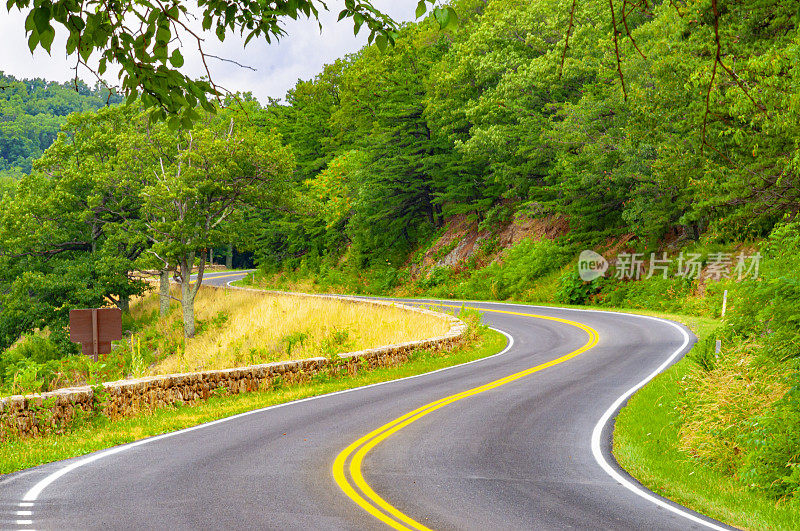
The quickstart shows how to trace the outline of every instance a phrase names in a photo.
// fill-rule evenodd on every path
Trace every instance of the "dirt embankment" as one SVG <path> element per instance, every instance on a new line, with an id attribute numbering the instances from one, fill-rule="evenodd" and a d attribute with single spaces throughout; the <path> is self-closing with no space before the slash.
<path id="1" fill-rule="evenodd" d="M 566 234 L 569 229 L 567 220 L 558 216 L 549 216 L 534 218 L 518 214 L 512 221 L 501 226 L 495 230 L 480 229 L 477 221 L 471 219 L 466 215 L 458 215 L 450 219 L 443 234 L 420 255 L 409 263 L 412 277 L 417 278 L 427 274 L 436 267 L 452 267 L 457 268 L 464 265 L 469 259 L 476 259 L 478 268 L 484 266 L 498 259 L 504 249 L 513 245 L 526 238 L 537 239 L 553 239 Z"/>

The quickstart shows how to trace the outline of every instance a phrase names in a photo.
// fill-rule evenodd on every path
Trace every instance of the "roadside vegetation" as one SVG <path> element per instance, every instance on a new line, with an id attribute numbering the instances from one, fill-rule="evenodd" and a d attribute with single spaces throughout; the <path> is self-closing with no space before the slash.
<path id="1" fill-rule="evenodd" d="M 147 298 L 131 312 L 134 317 L 151 318 L 150 326 L 131 337 L 130 342 L 138 349 L 144 341 L 146 352 L 154 363 L 148 374 L 160 374 L 229 368 L 290 359 L 299 359 L 319 356 L 328 357 L 341 353 L 441 336 L 449 330 L 450 324 L 443 319 L 395 307 L 367 305 L 332 299 L 258 293 L 202 287 L 198 300 L 197 316 L 201 332 L 194 339 L 184 342 L 175 311 L 167 319 L 157 320 L 157 301 L 155 297 Z"/>
<path id="2" fill-rule="evenodd" d="M 81 354 L 61 357 L 57 346 L 45 332 L 27 337 L 0 354 L 0 393 L 5 394 L 30 394 L 66 387 L 152 375 L 231 368 L 283 360 L 335 355 L 341 353 L 441 336 L 449 330 L 449 323 L 439 318 L 388 306 L 368 306 L 331 299 L 301 297 L 202 287 L 197 300 L 197 335 L 191 339 L 184 338 L 181 313 L 175 302 L 166 317 L 159 317 L 159 294 L 152 293 L 135 300 L 125 318 L 125 339 L 116 342 L 113 352 L 96 362 Z M 177 297 L 179 288 L 173 288 L 172 294 Z"/>
<path id="3" fill-rule="evenodd" d="M 730 312 L 718 325 L 695 330 L 700 339 L 689 355 L 635 395 L 618 417 L 614 437 L 614 454 L 621 465 L 650 489 L 720 520 L 748 529 L 797 529 L 800 525 L 800 408 L 798 404 L 798 343 L 800 339 L 796 313 L 800 305 L 800 288 L 796 276 L 800 262 L 800 241 L 797 224 L 781 225 L 764 245 L 765 260 L 759 281 L 733 285 Z M 721 342 L 720 352 L 716 353 L 716 340 Z"/>
<path id="4" fill-rule="evenodd" d="M 481 325 L 478 312 L 461 312 L 461 318 L 470 325 L 468 341 L 457 348 L 435 352 L 420 350 L 412 352 L 408 362 L 394 367 L 359 370 L 355 375 L 339 374 L 316 374 L 305 383 L 294 386 L 282 385 L 266 390 L 243 394 L 213 396 L 206 401 L 194 406 L 178 406 L 158 409 L 131 417 L 112 421 L 102 415 L 86 416 L 75 423 L 62 435 L 49 435 L 37 438 L 9 439 L 0 446 L 0 475 L 45 463 L 72 457 L 156 435 L 169 432 L 256 409 L 299 399 L 420 374 L 486 357 L 500 352 L 507 343 L 506 337 Z"/>
<path id="5" fill-rule="evenodd" d="M 133 271 L 159 270 L 165 286 L 177 269 L 184 278 L 215 249 L 251 259 L 259 271 L 248 283 L 273 289 L 568 304 L 686 315 L 692 320 L 721 318 L 724 290 L 729 292 L 728 313 L 684 361 L 633 399 L 621 417 L 617 435 L 619 459 L 652 488 L 727 520 L 752 527 L 789 525 L 777 513 L 797 511 L 800 498 L 800 222 L 800 106 L 796 103 L 800 56 L 797 3 L 789 0 L 676 2 L 565 2 L 553 0 L 453 0 L 446 3 L 459 18 L 454 32 L 449 9 L 398 28 L 391 47 L 384 38 L 324 67 L 313 79 L 299 81 L 284 99 L 260 103 L 246 93 L 238 105 L 208 103 L 204 82 L 190 83 L 200 94 L 172 100 L 174 84 L 132 104 L 68 116 L 55 142 L 49 131 L 15 155 L 2 154 L 9 169 L 0 180 L 0 372 L 5 389 L 40 389 L 142 373 L 263 359 L 365 339 L 354 331 L 321 326 L 284 329 L 269 316 L 277 335 L 257 347 L 247 335 L 222 336 L 234 312 L 193 313 L 194 292 L 185 284 L 182 334 L 204 346 L 202 355 L 182 339 L 174 314 L 160 326 L 151 314 L 125 317 L 136 338 L 97 365 L 78 355 L 65 336 L 69 308 L 115 305 L 123 309 L 145 288 Z M 644 272 L 653 256 L 697 255 L 697 275 L 680 275 L 676 262 L 650 279 L 609 275 L 587 282 L 576 274 L 576 259 L 582 250 L 595 250 L 619 270 L 619 254 L 642 253 Z M 716 259 L 761 255 L 760 272 L 712 274 Z M 753 504 L 717 496 L 716 482 L 693 482 L 695 477 L 716 478 Z M 749 519 L 741 515 L 757 505 L 777 510 Z M 166 127 L 160 102 L 179 112 Z M 151 59 L 165 66 L 164 46 Z M 659 429 L 636 435 L 634 424 Z M 370 25 L 372 36 L 389 37 Z M 659 405 L 665 415 L 648 416 Z"/>
<path id="6" fill-rule="evenodd" d="M 554 240 L 526 238 L 507 248 L 489 245 L 479 246 L 466 258 L 451 266 L 434 265 L 416 270 L 412 261 L 389 282 L 378 273 L 353 269 L 323 269 L 316 275 L 302 268 L 277 272 L 262 268 L 238 284 L 291 291 L 357 293 L 413 297 L 433 297 L 454 299 L 505 300 L 534 303 L 591 305 L 613 308 L 636 308 L 673 313 L 714 317 L 721 314 L 723 291 L 739 285 L 731 266 L 732 278 L 712 278 L 701 275 L 694 277 L 677 275 L 677 260 L 672 261 L 665 279 L 659 274 L 646 279 L 650 253 L 657 248 L 640 242 L 627 243 L 622 249 L 645 257 L 640 279 L 616 278 L 613 269 L 605 276 L 590 282 L 582 281 L 576 269 L 578 255 L 584 244 L 569 243 L 562 238 Z M 697 255 L 698 262 L 703 269 L 714 253 L 726 253 L 733 257 L 744 249 L 752 250 L 753 245 L 719 244 L 706 242 L 689 242 L 680 248 L 680 253 Z M 435 254 L 425 247 L 416 252 L 419 257 Z"/>

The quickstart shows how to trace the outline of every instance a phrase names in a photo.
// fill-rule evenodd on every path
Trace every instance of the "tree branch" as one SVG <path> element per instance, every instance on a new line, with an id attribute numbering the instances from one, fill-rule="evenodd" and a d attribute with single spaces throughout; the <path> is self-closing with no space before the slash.
<path id="1" fill-rule="evenodd" d="M 564 46 L 561 59 L 558 76 L 561 78 L 563 73 L 563 69 L 567 52 L 569 45 L 569 40 L 571 32 L 574 26 L 574 14 L 576 6 L 577 0 L 573 0 L 571 8 L 570 13 L 569 23 L 567 29 Z"/>
<path id="2" fill-rule="evenodd" d="M 621 60 L 619 51 L 618 34 L 616 19 L 616 15 L 613 0 L 609 0 L 609 4 L 612 18 L 612 28 L 618 74 L 621 82 L 624 100 L 627 101 L 627 92 L 623 72 L 621 66 Z"/>

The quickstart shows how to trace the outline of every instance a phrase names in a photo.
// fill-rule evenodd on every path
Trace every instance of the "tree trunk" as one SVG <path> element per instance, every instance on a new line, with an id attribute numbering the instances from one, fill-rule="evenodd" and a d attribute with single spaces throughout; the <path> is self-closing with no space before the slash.
<path id="1" fill-rule="evenodd" d="M 124 313 L 128 313 L 130 309 L 130 295 L 120 295 L 119 297 L 118 306 L 120 310 Z"/>
<path id="2" fill-rule="evenodd" d="M 233 244 L 229 244 L 228 246 L 226 260 L 226 268 L 228 269 L 232 269 L 233 267 Z"/>
<path id="3" fill-rule="evenodd" d="M 194 304 L 196 296 L 202 283 L 206 260 L 206 254 L 204 250 L 201 254 L 197 277 L 193 285 L 190 278 L 195 258 L 195 252 L 191 252 L 180 260 L 181 280 L 181 290 L 182 294 L 181 301 L 183 320 L 185 338 L 192 338 L 195 334 Z"/>
<path id="4" fill-rule="evenodd" d="M 187 279 L 184 279 L 182 286 L 182 301 L 181 301 L 184 332 L 185 339 L 194 337 L 195 333 L 194 304 L 194 298 L 191 294 L 192 289 Z"/>
<path id="5" fill-rule="evenodd" d="M 160 307 L 159 312 L 160 317 L 164 317 L 169 313 L 170 295 L 169 291 L 170 285 L 169 278 L 170 270 L 165 268 L 160 271 L 159 292 Z"/>

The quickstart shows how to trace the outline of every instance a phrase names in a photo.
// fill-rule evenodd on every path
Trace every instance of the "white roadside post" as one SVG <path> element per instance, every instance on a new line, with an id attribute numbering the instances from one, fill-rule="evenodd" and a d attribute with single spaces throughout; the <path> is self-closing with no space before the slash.
<path id="1" fill-rule="evenodd" d="M 721 318 L 725 319 L 724 318 L 726 313 L 727 304 L 727 300 L 728 290 L 724 290 L 722 307 L 721 314 Z"/>
<path id="2" fill-rule="evenodd" d="M 724 319 L 726 312 L 727 304 L 727 300 L 728 290 L 724 290 L 723 296 L 723 300 L 721 314 L 721 318 Z M 718 359 L 721 351 L 721 340 L 717 339 L 715 346 L 715 359 Z"/>

